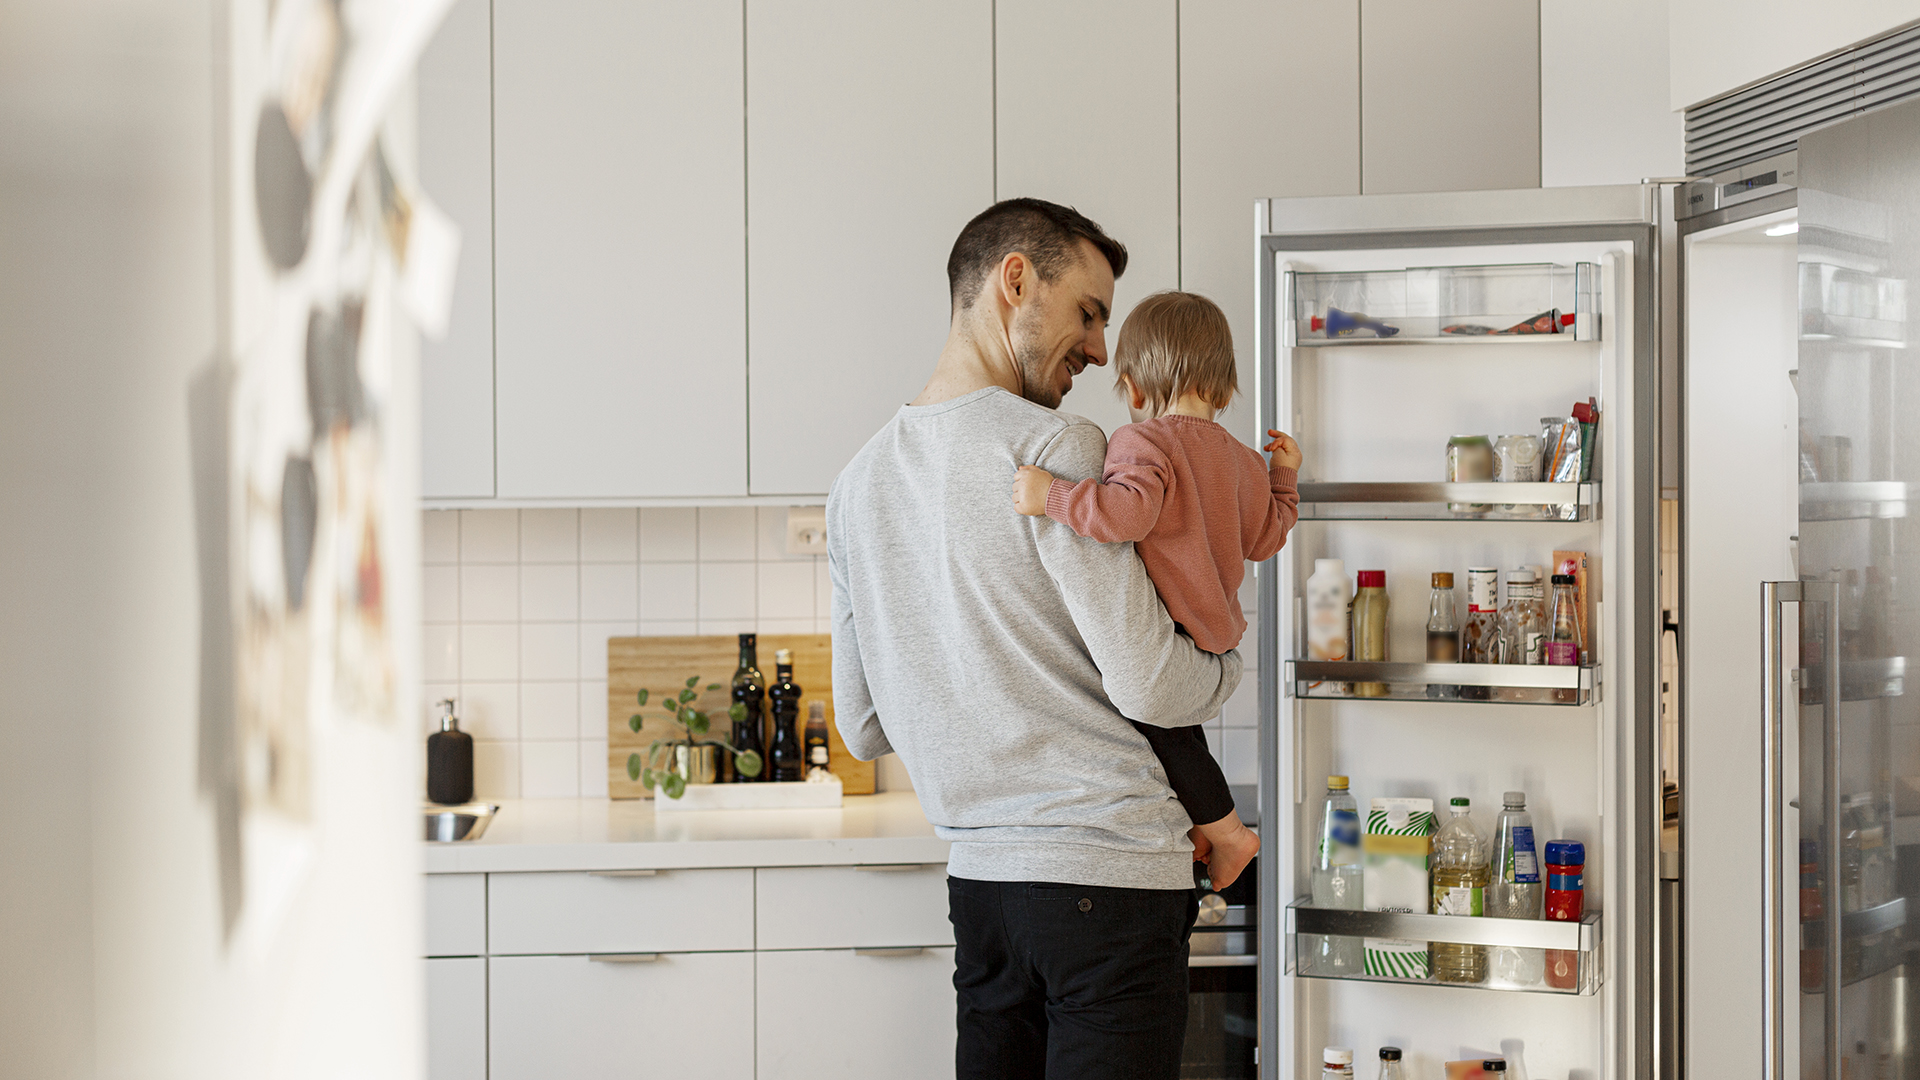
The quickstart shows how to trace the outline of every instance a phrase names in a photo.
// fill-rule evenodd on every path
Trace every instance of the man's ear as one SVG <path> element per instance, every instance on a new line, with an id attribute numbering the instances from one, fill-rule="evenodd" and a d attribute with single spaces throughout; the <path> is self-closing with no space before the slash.
<path id="1" fill-rule="evenodd" d="M 1030 299 L 1036 276 L 1031 263 L 1025 255 L 1019 252 L 1012 252 L 1007 255 L 998 266 L 995 276 L 995 285 L 999 292 L 1002 303 L 1011 308 L 1017 308 Z"/>

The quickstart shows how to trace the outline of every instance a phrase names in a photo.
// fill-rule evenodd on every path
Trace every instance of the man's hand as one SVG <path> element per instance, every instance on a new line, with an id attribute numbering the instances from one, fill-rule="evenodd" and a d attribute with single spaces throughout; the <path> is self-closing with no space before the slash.
<path id="1" fill-rule="evenodd" d="M 1035 466 L 1023 465 L 1018 467 L 1018 473 L 1013 488 L 1013 500 L 1015 508 L 1020 514 L 1027 516 L 1045 516 L 1047 496 L 1054 477 L 1048 472 Z"/>
<path id="2" fill-rule="evenodd" d="M 1275 429 L 1269 429 L 1268 434 L 1274 438 L 1263 448 L 1272 455 L 1271 466 L 1278 467 L 1299 468 L 1303 460 L 1303 456 L 1298 444 L 1290 435 Z"/>

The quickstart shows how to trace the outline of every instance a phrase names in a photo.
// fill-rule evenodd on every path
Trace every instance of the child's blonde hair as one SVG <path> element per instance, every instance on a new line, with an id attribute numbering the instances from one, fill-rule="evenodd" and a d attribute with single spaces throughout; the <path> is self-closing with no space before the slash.
<path id="1" fill-rule="evenodd" d="M 1181 291 L 1164 291 L 1150 295 L 1134 307 L 1120 331 L 1114 356 L 1116 374 L 1128 378 L 1146 400 L 1147 410 L 1158 417 L 1186 392 L 1196 393 L 1217 409 L 1224 409 L 1238 391 L 1237 376 L 1229 322 L 1219 307 L 1205 296 Z M 1116 387 L 1124 397 L 1126 387 L 1116 379 Z"/>

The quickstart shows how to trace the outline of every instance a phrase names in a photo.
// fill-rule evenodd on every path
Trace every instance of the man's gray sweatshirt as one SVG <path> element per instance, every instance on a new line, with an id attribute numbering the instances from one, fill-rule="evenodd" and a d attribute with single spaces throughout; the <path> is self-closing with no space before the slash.
<path id="1" fill-rule="evenodd" d="M 948 872 L 955 877 L 1159 889 L 1192 888 L 1190 824 L 1148 743 L 1126 718 L 1166 728 L 1198 724 L 1218 714 L 1242 676 L 1239 654 L 1208 655 L 1177 632 L 1131 544 L 1101 544 L 1045 517 L 1021 517 L 1011 504 L 1016 465 L 1033 463 L 1070 482 L 1102 475 L 1105 436 L 1091 421 L 1036 405 L 996 387 L 933 405 L 903 407 L 838 476 L 827 504 L 836 722 L 849 750 L 862 760 L 897 752 L 938 835 L 953 842 Z"/>

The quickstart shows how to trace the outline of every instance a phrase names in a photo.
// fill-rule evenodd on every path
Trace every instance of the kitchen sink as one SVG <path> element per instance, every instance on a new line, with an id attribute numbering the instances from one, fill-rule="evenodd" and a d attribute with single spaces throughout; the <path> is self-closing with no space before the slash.
<path id="1" fill-rule="evenodd" d="M 483 835 L 499 807 L 495 804 L 483 803 L 472 803 L 452 806 L 429 804 L 424 807 L 425 823 L 425 840 L 435 842 L 452 842 L 477 840 Z"/>

